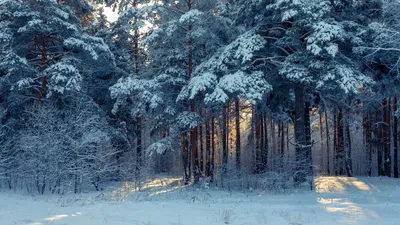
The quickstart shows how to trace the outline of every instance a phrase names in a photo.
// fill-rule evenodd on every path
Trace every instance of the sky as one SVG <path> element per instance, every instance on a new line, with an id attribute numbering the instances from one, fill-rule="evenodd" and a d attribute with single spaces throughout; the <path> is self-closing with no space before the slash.
<path id="1" fill-rule="evenodd" d="M 107 18 L 109 22 L 113 22 L 117 20 L 118 18 L 118 14 L 117 12 L 113 12 L 112 9 L 113 8 L 108 7 L 104 7 L 104 12 L 107 17 Z"/>

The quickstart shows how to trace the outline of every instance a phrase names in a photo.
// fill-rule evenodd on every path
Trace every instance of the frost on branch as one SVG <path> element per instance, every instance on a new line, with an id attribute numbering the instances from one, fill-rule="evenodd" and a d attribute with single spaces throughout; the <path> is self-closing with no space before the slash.
<path id="1" fill-rule="evenodd" d="M 206 73 L 202 73 L 201 75 L 193 77 L 189 82 L 189 84 L 182 89 L 177 99 L 177 101 L 179 101 L 187 99 L 194 99 L 194 97 L 198 94 L 207 90 L 215 86 L 217 82 L 217 76 L 214 74 L 207 72 Z"/>
<path id="2" fill-rule="evenodd" d="M 82 78 L 80 73 L 76 67 L 72 65 L 62 61 L 51 66 L 44 71 L 44 75 L 49 76 L 48 87 L 48 98 L 54 93 L 58 93 L 62 94 L 66 91 L 73 91 L 71 90 L 79 91 Z"/>
<path id="3" fill-rule="evenodd" d="M 305 66 L 301 64 L 297 64 L 291 61 L 297 57 L 288 57 L 282 64 L 280 69 L 279 70 L 279 74 L 288 79 L 295 82 L 305 83 L 309 83 L 313 80 L 311 75 L 308 70 Z"/>
<path id="4" fill-rule="evenodd" d="M 359 88 L 361 84 L 365 84 L 374 82 L 370 79 L 370 78 L 363 74 L 362 74 L 355 70 L 347 66 L 345 66 L 339 65 L 335 67 L 335 71 L 339 76 L 340 77 L 339 84 L 341 88 L 341 89 L 345 91 L 345 93 L 354 92 L 355 94 Z"/>
<path id="5" fill-rule="evenodd" d="M 122 78 L 114 85 L 110 89 L 110 93 L 112 98 L 117 100 L 112 111 L 114 114 L 118 112 L 119 108 L 125 104 L 125 99 L 129 97 L 135 99 L 136 104 L 132 110 L 132 114 L 135 114 L 148 107 L 150 109 L 155 109 L 163 103 L 163 99 L 157 94 L 153 91 L 158 87 L 158 83 L 154 82 L 154 80 L 139 79 L 134 77 L 125 77 L 127 78 Z"/>
<path id="6" fill-rule="evenodd" d="M 170 137 L 166 137 L 168 138 L 164 138 L 152 144 L 147 148 L 147 152 L 150 156 L 156 154 L 162 154 L 168 151 L 173 151 L 172 144 L 174 140 Z"/>
<path id="7" fill-rule="evenodd" d="M 287 21 L 295 18 L 299 18 L 305 16 L 312 20 L 317 20 L 321 18 L 326 14 L 330 12 L 331 8 L 330 1 L 322 0 L 277 0 L 275 4 L 267 5 L 267 9 L 277 10 L 281 11 L 280 17 L 281 21 Z"/>
<path id="8" fill-rule="evenodd" d="M 80 38 L 76 37 L 72 37 L 67 39 L 64 41 L 64 45 L 69 48 L 76 50 L 82 50 L 87 52 L 91 55 L 94 60 L 98 60 L 100 54 L 106 55 L 107 57 L 111 59 L 111 63 L 114 63 L 114 57 L 109 48 L 104 42 L 101 38 L 94 37 L 87 35 L 82 35 Z"/>
<path id="9" fill-rule="evenodd" d="M 194 9 L 187 12 L 180 17 L 179 22 L 183 24 L 191 24 L 199 20 L 200 17 L 204 15 L 204 13 L 199 11 L 200 10 Z"/>
<path id="10" fill-rule="evenodd" d="M 244 98 L 254 103 L 259 100 L 261 100 L 263 94 L 272 90 L 272 88 L 266 81 L 262 72 L 258 71 L 252 72 L 250 73 L 242 71 L 238 71 L 235 73 L 226 75 L 221 78 L 218 83 L 214 91 L 210 94 L 206 94 L 205 101 L 206 103 L 210 103 L 217 102 L 224 103 L 228 98 L 228 96 L 239 96 Z"/>
<path id="11" fill-rule="evenodd" d="M 176 121 L 179 127 L 183 128 L 184 129 L 192 129 L 197 127 L 201 122 L 201 118 L 199 114 L 194 112 L 190 112 L 184 111 L 177 116 Z"/>
<path id="12" fill-rule="evenodd" d="M 242 64 L 246 63 L 252 60 L 254 56 L 255 53 L 263 48 L 266 43 L 265 39 L 260 35 L 257 34 L 253 31 L 248 31 L 242 35 L 233 42 L 227 46 L 223 52 L 221 57 L 223 62 L 226 62 L 231 59 L 241 60 Z"/>
<path id="13" fill-rule="evenodd" d="M 340 25 L 335 23 L 329 23 L 322 21 L 314 25 L 313 26 L 313 32 L 307 39 L 307 50 L 311 52 L 314 55 L 320 55 L 324 51 L 333 57 L 335 57 L 339 51 L 337 43 L 334 42 L 342 40 L 345 35 L 344 31 Z"/>
<path id="14" fill-rule="evenodd" d="M 251 30 L 241 35 L 235 40 L 231 43 L 217 51 L 215 55 L 208 60 L 203 63 L 198 67 L 196 68 L 195 73 L 196 74 L 208 71 L 217 73 L 218 72 L 227 72 L 230 66 L 241 67 L 245 64 L 250 64 L 256 53 L 265 47 L 266 42 L 264 38 L 260 35 L 256 34 L 255 31 Z"/>

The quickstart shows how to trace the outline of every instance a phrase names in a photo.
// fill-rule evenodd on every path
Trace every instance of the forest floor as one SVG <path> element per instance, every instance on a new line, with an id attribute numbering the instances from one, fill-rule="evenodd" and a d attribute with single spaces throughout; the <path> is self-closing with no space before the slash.
<path id="1" fill-rule="evenodd" d="M 400 225 L 400 180 L 388 178 L 374 178 L 318 177 L 315 183 L 316 187 L 314 191 L 303 189 L 290 191 L 284 194 L 277 194 L 253 190 L 244 192 L 234 191 L 230 192 L 206 187 L 197 188 L 180 186 L 180 181 L 176 178 L 162 178 L 155 179 L 146 184 L 146 188 L 139 192 L 128 183 L 115 185 L 102 192 L 59 196 L 35 196 L 4 192 L 0 192 L 0 225 L 158 225 L 307 225 Z"/>

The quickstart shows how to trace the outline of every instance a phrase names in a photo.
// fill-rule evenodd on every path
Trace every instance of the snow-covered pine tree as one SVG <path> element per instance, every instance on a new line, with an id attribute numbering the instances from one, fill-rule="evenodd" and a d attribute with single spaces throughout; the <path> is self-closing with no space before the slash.
<path id="1" fill-rule="evenodd" d="M 279 79 L 290 83 L 295 97 L 294 103 L 296 136 L 296 153 L 297 163 L 295 177 L 296 182 L 301 183 L 305 181 L 307 176 L 312 176 L 312 170 L 311 147 L 313 143 L 310 134 L 310 120 L 309 113 L 310 107 L 319 103 L 314 101 L 312 96 L 317 95 L 321 98 L 330 93 L 335 93 L 338 101 L 350 93 L 357 92 L 360 85 L 372 82 L 369 77 L 361 73 L 357 64 L 351 59 L 353 46 L 357 46 L 361 40 L 357 37 L 357 33 L 362 31 L 357 23 L 343 16 L 340 10 L 347 10 L 351 12 L 356 3 L 351 1 L 304 1 L 278 0 L 271 4 L 265 9 L 273 15 L 270 23 L 265 26 L 265 36 L 269 46 L 274 49 L 266 58 L 271 64 L 275 64 L 278 71 L 274 76 Z M 340 160 L 344 160 L 345 156 L 343 154 Z"/>
<path id="2" fill-rule="evenodd" d="M 22 170 L 20 164 L 23 156 L 29 157 L 37 150 L 36 146 L 49 146 L 51 139 L 53 128 L 68 115 L 68 120 L 63 124 L 68 127 L 68 123 L 80 123 L 79 120 L 89 122 L 82 128 L 82 132 L 89 134 L 99 132 L 104 135 L 104 140 L 109 140 L 117 132 L 105 122 L 105 115 L 88 95 L 93 88 L 92 78 L 110 73 L 115 69 L 114 56 L 102 39 L 89 35 L 84 27 L 84 17 L 94 9 L 87 1 L 23 0 L 6 0 L 0 2 L 0 9 L 1 31 L 1 50 L 0 57 L 1 109 L 2 131 L 7 129 L 9 133 L 8 138 L 5 143 L 12 143 L 11 150 L 2 145 L 0 156 L 9 163 L 7 172 L 11 181 L 16 182 L 20 179 L 29 179 L 30 184 L 35 184 L 34 179 L 44 185 L 60 185 L 60 180 L 50 178 L 45 182 L 47 174 L 32 174 L 32 170 Z M 72 151 L 76 156 L 90 149 L 93 154 L 108 155 L 106 161 L 98 161 L 98 165 L 105 166 L 112 161 L 114 150 L 109 142 L 106 148 L 99 148 L 102 140 L 96 139 L 88 139 L 87 146 L 95 146 L 77 150 L 74 146 L 83 144 L 81 137 L 77 137 L 74 129 L 67 131 L 63 128 L 59 127 L 61 133 L 66 137 L 71 136 L 70 142 L 66 141 L 51 145 L 55 147 L 59 144 L 59 149 L 51 148 L 52 154 L 63 155 L 58 152 L 65 148 Z M 69 182 L 72 175 L 76 178 L 75 183 L 81 179 L 88 181 L 93 178 L 96 184 L 104 180 L 102 175 L 96 178 L 85 177 L 77 170 L 69 170 L 64 167 L 62 181 Z M 77 118 L 83 114 L 76 113 L 77 102 L 84 103 L 92 108 L 83 117 Z M 34 160 L 43 161 L 47 171 L 56 161 L 49 162 L 45 154 L 38 154 L 36 158 L 30 157 Z M 82 159 L 80 166 L 84 167 L 86 163 L 93 162 L 93 159 Z M 34 141 L 24 142 L 33 138 L 35 133 L 44 135 Z M 41 108 L 55 107 L 50 113 L 41 114 L 45 110 Z M 29 134 L 25 133 L 23 141 L 20 132 L 29 130 Z M 19 170 L 15 170 L 14 165 L 19 165 Z M 73 162 L 77 162 L 75 158 L 69 158 Z M 51 149 L 44 148 L 40 150 L 46 151 Z M 44 119 L 39 121 L 34 119 Z"/>
<path id="3" fill-rule="evenodd" d="M 63 94 L 69 91 L 79 91 L 81 87 L 81 82 L 85 75 L 90 76 L 99 70 L 98 66 L 102 64 L 102 69 L 114 67 L 114 58 L 108 47 L 103 40 L 84 33 L 80 23 L 80 19 L 74 13 L 71 7 L 55 1 L 27 0 L 15 1 L 7 0 L 1 2 L 2 30 L 6 31 L 1 59 L 2 83 L 7 85 L 3 91 L 11 89 L 25 91 L 25 95 L 30 96 L 32 92 L 40 103 L 44 98 Z"/>
<path id="4" fill-rule="evenodd" d="M 148 99 L 140 104 L 146 104 L 151 111 L 155 112 L 155 121 L 154 132 L 165 135 L 161 135 L 161 140 L 150 146 L 149 150 L 159 151 L 170 149 L 172 145 L 177 144 L 179 139 L 188 139 L 183 137 L 187 131 L 192 130 L 192 136 L 196 136 L 193 131 L 200 122 L 200 118 L 197 113 L 198 109 L 193 110 L 190 106 L 189 102 L 176 102 L 183 85 L 187 84 L 192 73 L 201 62 L 211 54 L 226 40 L 230 38 L 228 30 L 229 21 L 218 15 L 218 5 L 213 1 L 195 1 L 191 2 L 165 2 L 161 10 L 158 11 L 160 18 L 157 28 L 146 38 L 144 43 L 147 47 L 150 58 L 148 70 L 149 78 L 145 83 L 147 84 L 142 95 Z M 184 150 L 184 159 L 186 173 L 185 178 L 187 183 L 189 181 L 190 171 L 190 163 L 185 163 L 189 158 L 189 152 Z M 188 149 L 189 145 L 185 144 L 184 149 Z M 193 141 L 193 137 L 191 146 L 194 147 Z M 196 151 L 190 151 L 194 155 Z M 192 106 L 198 104 L 193 102 Z M 135 85 L 136 82 L 129 82 Z M 198 172 L 195 168 L 194 172 Z"/>
<path id="5" fill-rule="evenodd" d="M 142 166 L 143 151 L 142 134 L 143 126 L 146 126 L 143 122 L 143 116 L 148 112 L 148 102 L 149 90 L 147 83 L 149 83 L 146 73 L 147 54 L 142 43 L 155 24 L 156 19 L 157 5 L 151 4 L 150 0 L 129 0 L 125 1 L 111 1 L 106 4 L 112 7 L 120 13 L 118 20 L 111 25 L 108 37 L 110 43 L 117 60 L 116 60 L 122 76 L 110 90 L 112 98 L 116 100 L 113 112 L 121 120 L 128 124 L 128 129 L 131 142 L 131 146 L 135 146 L 136 160 L 136 178 L 139 178 L 140 173 Z"/>

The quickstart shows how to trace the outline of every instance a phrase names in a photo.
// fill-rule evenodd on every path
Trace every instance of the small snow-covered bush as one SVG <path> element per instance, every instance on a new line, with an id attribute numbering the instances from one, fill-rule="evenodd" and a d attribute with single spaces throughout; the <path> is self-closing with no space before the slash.
<path id="1" fill-rule="evenodd" d="M 219 217 L 220 221 L 224 223 L 225 224 L 232 224 L 236 218 L 235 211 L 232 209 L 223 209 L 220 213 Z"/>

